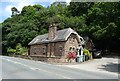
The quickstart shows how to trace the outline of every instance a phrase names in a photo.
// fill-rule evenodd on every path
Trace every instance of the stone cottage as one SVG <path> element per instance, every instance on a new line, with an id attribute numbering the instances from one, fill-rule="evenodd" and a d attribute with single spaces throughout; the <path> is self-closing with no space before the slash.
<path id="1" fill-rule="evenodd" d="M 49 30 L 47 34 L 39 35 L 32 40 L 28 45 L 29 45 L 29 55 L 35 60 L 54 62 L 65 62 L 65 60 L 67 56 L 68 52 L 76 52 L 76 50 L 78 47 L 78 45 L 82 45 L 84 43 L 84 39 L 80 36 L 79 36 L 77 32 L 70 28 L 65 29 L 57 31 L 57 28 L 55 24 L 49 26 Z"/>

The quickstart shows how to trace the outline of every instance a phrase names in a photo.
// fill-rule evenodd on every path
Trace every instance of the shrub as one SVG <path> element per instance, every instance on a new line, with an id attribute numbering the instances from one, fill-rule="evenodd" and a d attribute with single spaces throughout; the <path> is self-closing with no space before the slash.
<path id="1" fill-rule="evenodd" d="M 83 49 L 83 53 L 88 55 L 89 59 L 91 56 L 91 52 L 90 54 L 89 50 L 85 49 Z"/>
<path id="2" fill-rule="evenodd" d="M 15 54 L 16 53 L 16 49 L 8 48 L 7 51 L 7 53 Z"/>
<path id="3" fill-rule="evenodd" d="M 10 48 L 8 48 L 7 51 L 8 54 L 12 54 L 21 55 L 26 53 L 27 52 L 27 48 L 23 47 L 22 46 L 20 43 L 18 43 L 15 48 L 16 49 Z"/>
<path id="4" fill-rule="evenodd" d="M 16 46 L 16 53 L 17 55 L 21 55 L 26 52 L 27 52 L 27 48 L 23 47 L 22 46 L 19 42 Z"/>

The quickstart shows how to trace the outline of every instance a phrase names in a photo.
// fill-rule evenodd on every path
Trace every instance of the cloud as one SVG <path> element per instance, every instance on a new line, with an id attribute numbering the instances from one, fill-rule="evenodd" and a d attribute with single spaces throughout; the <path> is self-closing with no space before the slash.
<path id="1" fill-rule="evenodd" d="M 24 6 L 33 5 L 36 3 L 41 3 L 42 6 L 46 7 L 51 3 L 55 2 L 56 1 L 63 1 L 68 3 L 68 5 L 71 0 L 21 0 L 23 1 L 19 0 L 1 0 L 1 4 L 3 5 L 1 9 L 0 7 L 1 10 L 0 11 L 3 11 L 1 12 L 0 13 L 1 14 L 3 15 L 1 15 L 0 16 L 2 16 L 2 20 L 4 20 L 9 17 L 10 17 L 12 13 L 11 10 L 12 7 L 15 7 L 19 10 L 17 11 L 22 11 L 22 9 Z M 49 4 L 47 3 L 44 2 L 49 2 Z"/>
<path id="2" fill-rule="evenodd" d="M 11 17 L 11 14 L 12 14 L 11 9 L 12 7 L 16 7 L 18 9 L 18 11 L 22 11 L 22 9 L 24 6 L 33 5 L 37 3 L 39 4 L 39 3 L 45 7 L 49 5 L 48 3 L 45 3 L 45 2 L 48 2 L 48 1 L 51 2 L 52 0 L 41 0 L 41 1 L 40 0 L 23 0 L 23 1 L 20 1 L 20 0 L 1 0 L 1 2 L 0 5 L 1 7 L 0 7 L 0 16 L 2 16 L 2 21 L 4 21 L 6 18 Z M 3 11 L 1 12 L 1 11 Z M 41 3 L 40 2 L 41 2 Z M 1 5 L 2 5 L 2 6 Z"/>
<path id="3" fill-rule="evenodd" d="M 50 2 L 54 0 L 52 0 L 23 0 L 22 2 Z M 20 2 L 22 1 L 20 0 L 1 0 L 1 2 Z"/>
<path id="4" fill-rule="evenodd" d="M 69 3 L 72 1 L 70 0 L 52 0 L 50 4 L 52 4 L 52 3 L 57 1 L 60 2 L 66 2 L 69 6 Z"/>
<path id="5" fill-rule="evenodd" d="M 11 17 L 12 14 L 11 9 L 13 7 L 15 7 L 19 10 L 17 11 L 22 11 L 22 9 L 24 6 L 33 5 L 34 5 L 34 2 L 8 2 L 8 4 L 3 7 L 0 7 L 0 11 L 3 11 L 1 12 L 0 12 L 0 16 L 2 16 L 0 20 L 0 22 L 3 22 L 6 18 Z M 3 4 L 1 5 L 4 5 L 4 1 Z"/>
<path id="6" fill-rule="evenodd" d="M 67 4 L 70 5 L 68 4 L 72 1 L 70 0 L 66 0 Z"/>
<path id="7" fill-rule="evenodd" d="M 35 4 L 33 3 L 29 2 L 31 3 L 25 2 L 19 2 L 21 3 L 17 3 L 19 4 L 15 6 L 20 12 L 24 6 L 33 5 Z"/>
<path id="8" fill-rule="evenodd" d="M 15 3 L 11 5 L 6 6 L 5 8 L 5 12 L 9 14 L 7 15 L 11 15 L 11 8 L 14 7 L 15 7 L 19 10 L 17 11 L 22 11 L 22 9 L 24 6 L 33 5 L 33 3 L 29 2 L 31 3 L 25 2 L 21 2 L 17 3 L 15 5 Z"/>
<path id="9" fill-rule="evenodd" d="M 7 7 L 6 5 L 5 12 L 6 13 L 10 15 L 11 13 L 11 9 L 13 6 L 12 5 L 8 5 Z"/>

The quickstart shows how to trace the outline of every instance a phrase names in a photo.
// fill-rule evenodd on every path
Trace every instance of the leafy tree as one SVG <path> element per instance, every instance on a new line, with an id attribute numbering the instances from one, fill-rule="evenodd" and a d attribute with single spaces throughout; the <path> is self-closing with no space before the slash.
<path id="1" fill-rule="evenodd" d="M 12 7 L 11 9 L 12 13 L 12 17 L 13 16 L 19 13 L 19 12 L 16 7 Z"/>
<path id="2" fill-rule="evenodd" d="M 89 9 L 91 8 L 94 3 L 92 2 L 70 2 L 70 4 L 69 8 L 68 8 L 71 15 L 74 16 L 82 16 L 83 14 L 87 14 Z"/>
<path id="3" fill-rule="evenodd" d="M 119 37 L 118 35 L 120 34 L 119 27 L 118 23 L 119 17 L 118 13 L 120 13 L 119 11 L 119 7 L 120 3 L 96 3 L 91 7 L 93 8 L 89 9 L 87 19 L 87 23 L 89 24 L 87 24 L 89 28 L 89 31 L 91 36 L 94 40 L 96 42 L 96 46 L 101 49 L 107 49 L 111 50 L 120 49 L 118 45 L 120 45 L 119 41 L 118 43 Z M 104 42 L 104 46 L 103 44 Z"/>
<path id="4" fill-rule="evenodd" d="M 17 8 L 14 7 L 11 9 L 13 17 L 12 15 L 11 18 L 7 18 L 4 22 L 0 24 L 1 27 L 2 25 L 2 41 L 3 53 L 6 54 L 9 52 L 13 51 L 19 48 L 18 54 L 23 53 L 19 50 L 22 50 L 28 46 L 28 44 L 35 36 L 43 34 L 48 32 L 48 25 L 52 23 L 59 23 L 58 25 L 58 29 L 71 28 L 72 28 L 78 32 L 81 36 L 85 36 L 88 35 L 93 41 L 95 45 L 98 49 L 103 49 L 115 50 L 119 51 L 120 49 L 120 26 L 119 20 L 120 22 L 120 2 L 113 3 L 95 2 L 85 2 L 87 3 L 81 2 L 71 2 L 70 5 L 66 5 L 66 3 L 62 3 L 56 2 L 52 4 L 47 8 L 46 8 L 38 4 L 36 5 L 31 6 L 31 5 L 28 6 L 24 6 L 21 12 L 18 11 Z"/>

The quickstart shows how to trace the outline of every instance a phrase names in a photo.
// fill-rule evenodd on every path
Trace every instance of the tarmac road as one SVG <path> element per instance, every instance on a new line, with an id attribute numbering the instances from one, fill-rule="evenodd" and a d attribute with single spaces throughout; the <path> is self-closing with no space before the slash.
<path id="1" fill-rule="evenodd" d="M 2 73 L 2 79 L 118 79 L 118 76 L 117 75 L 113 75 L 108 73 L 91 72 L 86 70 L 82 70 L 74 68 L 62 67 L 52 64 L 45 63 L 43 62 L 30 60 L 18 58 L 13 57 L 1 56 L 0 57 L 0 64 L 2 60 L 2 67 L 0 67 L 1 70 L 2 68 L 2 72 L 0 70 L 0 74 Z"/>

